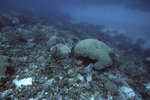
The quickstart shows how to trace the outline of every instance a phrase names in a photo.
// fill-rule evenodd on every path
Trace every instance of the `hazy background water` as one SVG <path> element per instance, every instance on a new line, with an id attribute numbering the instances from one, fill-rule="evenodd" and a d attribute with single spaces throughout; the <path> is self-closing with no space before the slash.
<path id="1" fill-rule="evenodd" d="M 57 11 L 70 14 L 71 18 L 69 16 L 68 18 L 72 23 L 87 22 L 93 24 L 100 24 L 104 25 L 103 31 L 109 31 L 111 34 L 113 36 L 120 33 L 125 35 L 135 40 L 139 38 L 147 39 L 147 43 L 145 45 L 146 47 L 150 47 L 150 39 L 149 41 L 150 35 L 150 0 L 100 0 L 0 0 L 0 6 L 6 9 L 12 7 L 16 7 L 16 9 L 27 9 L 31 10 L 36 13 L 40 13 L 41 15 L 48 16 L 57 15 Z M 60 18 L 67 17 L 61 15 L 60 14 Z"/>

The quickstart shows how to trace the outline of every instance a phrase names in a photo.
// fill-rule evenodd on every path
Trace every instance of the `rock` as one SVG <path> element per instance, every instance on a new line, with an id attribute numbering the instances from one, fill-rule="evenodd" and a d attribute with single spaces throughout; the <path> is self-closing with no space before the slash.
<path id="1" fill-rule="evenodd" d="M 64 58 L 68 56 L 71 52 L 71 49 L 66 45 L 61 44 L 57 44 L 57 45 L 52 46 L 50 49 L 51 54 L 56 57 Z"/>
<path id="2" fill-rule="evenodd" d="M 53 36 L 48 40 L 47 45 L 49 47 L 51 47 L 57 43 L 59 38 L 57 36 Z"/>
<path id="3" fill-rule="evenodd" d="M 17 17 L 13 17 L 12 22 L 12 24 L 19 24 L 20 22 L 20 21 Z"/>
<path id="4" fill-rule="evenodd" d="M 123 93 L 122 96 L 126 97 L 125 98 L 125 100 L 133 100 L 136 96 L 136 95 L 133 89 L 129 87 L 123 86 L 121 87 L 120 87 L 119 91 Z M 136 100 L 138 100 L 137 98 Z"/>
<path id="5" fill-rule="evenodd" d="M 36 46 L 36 43 L 28 43 L 27 46 L 28 44 L 28 49 L 31 49 Z"/>
<path id="6" fill-rule="evenodd" d="M 104 87 L 107 91 L 108 93 L 108 91 L 112 94 L 110 95 L 114 95 L 113 96 L 118 94 L 118 88 L 115 84 L 115 83 L 108 81 L 104 84 Z"/>
<path id="7" fill-rule="evenodd" d="M 73 78 L 77 76 L 79 74 L 75 72 L 76 71 L 70 70 L 68 72 L 68 76 L 69 78 Z"/>
<path id="8" fill-rule="evenodd" d="M 41 63 L 45 61 L 45 58 L 42 56 L 39 57 L 35 60 L 39 63 Z"/>
<path id="9" fill-rule="evenodd" d="M 27 62 L 29 60 L 28 56 L 23 56 L 25 57 L 19 57 L 18 60 L 22 62 Z"/>
<path id="10" fill-rule="evenodd" d="M 75 43 L 77 43 L 80 39 L 77 37 L 72 37 L 71 40 Z"/>
<path id="11" fill-rule="evenodd" d="M 91 85 L 90 84 L 86 84 L 86 89 L 89 90 L 91 89 Z"/>
<path id="12" fill-rule="evenodd" d="M 98 70 L 103 69 L 106 67 L 108 67 L 112 65 L 113 63 L 113 61 L 112 56 L 109 55 L 114 55 L 115 57 L 114 51 L 105 44 L 102 42 L 95 39 L 85 39 L 87 40 L 83 40 L 78 43 L 74 48 L 74 56 L 77 57 L 87 57 L 93 60 L 97 60 L 96 61 L 94 64 L 94 68 Z"/>
<path id="13" fill-rule="evenodd" d="M 146 57 L 145 62 L 147 64 L 150 66 L 150 57 Z"/>

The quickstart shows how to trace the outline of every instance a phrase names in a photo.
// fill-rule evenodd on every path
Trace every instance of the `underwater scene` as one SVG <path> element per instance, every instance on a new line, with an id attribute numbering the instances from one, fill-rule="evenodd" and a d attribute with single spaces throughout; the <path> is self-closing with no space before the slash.
<path id="1" fill-rule="evenodd" d="M 0 100 L 150 100 L 150 0 L 0 0 Z"/>

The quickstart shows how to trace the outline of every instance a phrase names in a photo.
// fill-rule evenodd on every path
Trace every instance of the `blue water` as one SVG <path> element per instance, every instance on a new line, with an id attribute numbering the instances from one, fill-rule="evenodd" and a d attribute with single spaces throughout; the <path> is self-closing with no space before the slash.
<path id="1" fill-rule="evenodd" d="M 145 48 L 149 47 L 150 43 L 149 39 L 150 35 L 150 5 L 149 7 L 150 1 L 148 0 L 127 0 L 123 1 L 117 0 L 1 0 L 1 7 L 13 7 L 17 9 L 29 9 L 36 13 L 40 13 L 40 15 L 47 16 L 51 16 L 61 18 L 59 19 L 64 20 L 68 18 L 72 23 L 87 22 L 93 24 L 101 24 L 105 26 L 103 30 L 104 32 L 108 31 L 112 31 L 116 30 L 120 33 L 125 35 L 133 39 L 134 43 L 138 38 L 142 38 L 147 40 L 147 41 L 144 45 L 143 43 L 143 48 Z M 71 18 L 73 19 L 69 19 L 70 17 L 60 15 L 62 17 L 58 17 L 59 15 L 57 16 L 57 11 L 64 13 L 70 14 Z M 119 33 L 113 33 L 112 36 L 114 36 Z"/>

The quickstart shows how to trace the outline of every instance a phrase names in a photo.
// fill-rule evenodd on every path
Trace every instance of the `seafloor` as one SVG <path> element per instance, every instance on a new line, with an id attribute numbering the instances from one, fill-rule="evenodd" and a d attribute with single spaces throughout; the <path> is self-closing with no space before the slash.
<path id="1" fill-rule="evenodd" d="M 64 14 L 52 15 L 52 17 L 39 15 L 31 10 L 22 10 L 20 11 L 16 10 L 0 11 L 0 14 L 0 71 L 0 79 L 1 77 L 0 86 L 0 99 L 5 100 L 150 100 L 150 58 L 147 57 L 150 56 L 150 48 L 142 49 L 141 45 L 144 40 L 139 40 L 135 43 L 132 43 L 132 39 L 127 38 L 123 35 L 117 35 L 112 37 L 110 34 L 112 32 L 103 32 L 100 30 L 104 27 L 101 25 L 94 25 L 86 23 L 69 23 L 67 18 L 71 17 L 66 15 L 63 19 Z M 86 39 L 96 39 L 103 42 L 111 48 L 113 49 L 118 58 L 113 61 L 113 65 L 110 66 L 101 70 L 97 70 L 91 67 L 95 60 L 90 59 L 86 57 L 84 58 L 74 58 L 74 48 L 79 41 Z M 58 45 L 64 48 L 58 50 Z"/>

